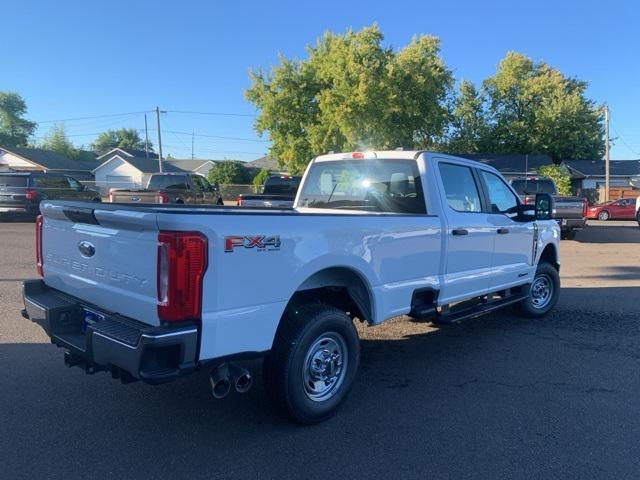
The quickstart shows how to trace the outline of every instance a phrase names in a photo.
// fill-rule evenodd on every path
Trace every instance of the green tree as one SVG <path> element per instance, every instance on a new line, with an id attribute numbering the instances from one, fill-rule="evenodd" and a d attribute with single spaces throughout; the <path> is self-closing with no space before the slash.
<path id="1" fill-rule="evenodd" d="M 313 156 L 330 151 L 339 151 L 369 148 L 430 147 L 439 143 L 447 127 L 447 102 L 453 83 L 452 75 L 440 57 L 438 38 L 428 36 L 414 37 L 409 45 L 398 51 L 382 46 L 383 36 L 374 24 L 357 32 L 350 30 L 343 34 L 326 33 L 312 46 L 307 47 L 307 58 L 303 60 L 291 60 L 281 56 L 279 64 L 268 74 L 258 70 L 251 73 L 251 86 L 246 93 L 247 98 L 261 111 L 254 125 L 259 135 L 267 132 L 271 140 L 270 155 L 278 159 L 291 173 L 301 173 Z"/>
<path id="2" fill-rule="evenodd" d="M 487 148 L 487 141 L 489 137 L 489 127 L 486 116 L 485 103 L 482 96 L 471 82 L 466 81 L 462 81 L 460 85 L 459 92 L 453 103 L 453 111 L 451 117 L 451 135 L 447 143 L 444 148 L 448 151 L 454 153 L 485 153 Z"/>
<path id="3" fill-rule="evenodd" d="M 239 184 L 248 184 L 250 179 L 248 169 L 239 161 L 226 160 L 216 163 L 209 171 L 207 177 L 210 183 L 216 183 L 220 185 Z"/>
<path id="4" fill-rule="evenodd" d="M 67 138 L 65 127 L 61 124 L 57 124 L 52 127 L 50 131 L 45 137 L 39 146 L 42 149 L 54 151 L 70 159 L 76 158 L 78 152 L 73 145 Z"/>
<path id="5" fill-rule="evenodd" d="M 269 177 L 270 173 L 268 169 L 264 168 L 262 168 L 253 178 L 252 182 L 254 186 L 255 192 L 259 192 L 266 179 Z"/>
<path id="6" fill-rule="evenodd" d="M 122 128 L 115 130 L 111 129 L 101 133 L 97 138 L 92 145 L 92 150 L 98 153 L 103 153 L 117 147 L 121 148 L 137 150 L 144 150 L 145 146 L 145 142 L 141 137 L 137 129 L 129 128 Z M 151 142 L 149 142 L 149 150 L 152 151 L 153 149 Z"/>
<path id="7" fill-rule="evenodd" d="M 570 174 L 563 168 L 559 165 L 544 165 L 537 170 L 539 174 L 550 178 L 554 181 L 559 195 L 564 195 L 566 196 L 571 195 L 571 187 Z"/>
<path id="8" fill-rule="evenodd" d="M 26 102 L 19 94 L 12 92 L 0 92 L 0 146 L 4 146 L 8 147 L 15 146 L 27 146 L 29 137 L 35 132 L 36 123 L 27 120 L 23 117 L 27 112 Z"/>
<path id="9" fill-rule="evenodd" d="M 483 93 L 487 106 L 486 118 L 491 128 L 487 130 L 484 141 L 492 153 L 538 153 L 547 154 L 557 163 L 564 159 L 587 158 L 600 158 L 604 150 L 602 115 L 599 107 L 584 95 L 588 84 L 575 78 L 566 77 L 558 70 L 542 62 L 536 63 L 522 54 L 509 52 L 498 66 L 496 74 L 483 82 Z"/>

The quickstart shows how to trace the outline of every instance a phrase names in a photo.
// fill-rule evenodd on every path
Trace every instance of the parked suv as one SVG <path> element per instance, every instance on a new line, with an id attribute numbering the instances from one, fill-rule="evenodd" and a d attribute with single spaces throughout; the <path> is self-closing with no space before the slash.
<path id="1" fill-rule="evenodd" d="M 145 189 L 111 189 L 109 193 L 109 202 L 114 203 L 131 203 L 150 204 L 157 203 L 166 204 L 170 203 L 181 204 L 208 204 L 223 205 L 224 203 L 217 184 L 211 184 L 202 176 L 197 174 L 177 173 L 155 173 L 151 176 Z"/>
<path id="2" fill-rule="evenodd" d="M 34 172 L 13 172 L 9 173 L 0 173 L 0 216 L 16 215 L 34 217 L 39 213 L 39 205 L 41 200 L 78 200 L 100 202 L 101 198 L 98 192 L 87 188 L 74 178 L 58 173 Z"/>

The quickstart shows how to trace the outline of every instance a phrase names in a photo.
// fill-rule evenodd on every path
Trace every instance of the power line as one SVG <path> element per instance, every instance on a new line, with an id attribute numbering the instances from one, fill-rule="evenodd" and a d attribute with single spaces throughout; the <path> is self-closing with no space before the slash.
<path id="1" fill-rule="evenodd" d="M 188 114 L 199 115 L 222 116 L 248 117 L 255 117 L 258 115 L 254 114 L 231 113 L 229 112 L 213 112 L 191 111 L 171 110 L 167 110 L 168 113 Z"/>
<path id="2" fill-rule="evenodd" d="M 613 124 L 614 123 L 611 123 L 611 127 L 614 131 L 617 136 L 617 140 L 618 139 L 626 146 L 629 151 L 635 155 L 636 155 L 640 156 L 640 153 L 634 150 L 624 139 L 619 133 Z"/>
<path id="3" fill-rule="evenodd" d="M 239 137 L 233 137 L 216 135 L 202 134 L 190 132 L 175 131 L 165 130 L 166 131 L 175 134 L 189 135 L 190 136 L 194 135 L 198 137 L 212 138 L 219 139 L 239 141 L 244 141 L 262 143 L 268 143 L 267 140 L 258 139 L 254 139 Z"/>
<path id="4" fill-rule="evenodd" d="M 59 123 L 63 122 L 83 120 L 104 118 L 113 117 L 127 116 L 152 112 L 152 110 L 145 111 L 139 111 L 122 113 L 114 114 L 96 115 L 90 116 L 61 119 L 52 120 L 34 121 L 34 122 L 39 124 L 46 123 Z"/>

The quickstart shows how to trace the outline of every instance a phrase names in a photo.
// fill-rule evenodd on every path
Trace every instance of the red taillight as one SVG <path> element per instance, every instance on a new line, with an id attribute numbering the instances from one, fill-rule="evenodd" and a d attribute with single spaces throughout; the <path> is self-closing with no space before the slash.
<path id="1" fill-rule="evenodd" d="M 356 159 L 364 159 L 365 157 L 364 153 L 362 152 L 354 152 L 351 154 L 351 158 Z"/>
<path id="2" fill-rule="evenodd" d="M 528 198 L 526 195 L 523 200 L 523 204 L 526 205 L 528 205 Z"/>
<path id="3" fill-rule="evenodd" d="M 165 204 L 169 203 L 169 195 L 165 192 L 158 192 L 158 203 Z"/>
<path id="4" fill-rule="evenodd" d="M 588 209 L 588 200 L 585 198 L 583 198 L 583 202 L 582 217 L 587 217 Z"/>
<path id="5" fill-rule="evenodd" d="M 238 206 L 242 206 L 242 199 L 241 195 L 238 195 L 236 199 L 236 205 Z"/>
<path id="6" fill-rule="evenodd" d="M 177 322 L 189 320 L 198 320 L 201 315 L 202 283 L 204 273 L 207 267 L 207 239 L 198 232 L 183 232 L 161 231 L 158 236 L 157 281 L 158 309 L 158 315 L 161 321 L 168 322 Z"/>
<path id="7" fill-rule="evenodd" d="M 113 195 L 112 191 L 109 191 L 108 195 L 108 199 L 110 203 L 113 203 Z"/>
<path id="8" fill-rule="evenodd" d="M 42 245 L 43 215 L 38 215 L 36 219 L 35 226 L 35 232 L 36 254 L 36 267 L 38 275 L 44 276 L 43 271 Z"/>
<path id="9" fill-rule="evenodd" d="M 27 189 L 25 192 L 25 198 L 30 201 L 35 199 L 37 197 L 37 193 L 36 191 L 31 189 Z"/>

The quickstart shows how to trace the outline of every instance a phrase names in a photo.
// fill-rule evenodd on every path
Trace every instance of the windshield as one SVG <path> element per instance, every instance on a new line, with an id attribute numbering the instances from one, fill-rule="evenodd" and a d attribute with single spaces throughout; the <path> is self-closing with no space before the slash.
<path id="1" fill-rule="evenodd" d="M 546 179 L 531 179 L 527 180 L 521 179 L 523 180 L 514 180 L 510 183 L 519 195 L 542 193 L 553 195 L 555 195 L 556 191 L 554 183 L 550 180 Z"/>
<path id="2" fill-rule="evenodd" d="M 426 214 L 424 198 L 416 162 L 412 160 L 391 160 L 377 159 L 362 161 L 329 161 L 315 163 L 310 170 L 302 188 L 297 206 L 304 207 L 361 210 L 365 211 Z"/>
<path id="3" fill-rule="evenodd" d="M 176 189 L 188 189 L 187 175 L 159 175 L 153 174 L 149 180 L 148 189 L 153 190 Z"/>

